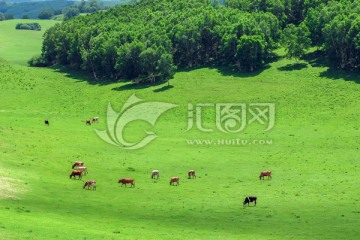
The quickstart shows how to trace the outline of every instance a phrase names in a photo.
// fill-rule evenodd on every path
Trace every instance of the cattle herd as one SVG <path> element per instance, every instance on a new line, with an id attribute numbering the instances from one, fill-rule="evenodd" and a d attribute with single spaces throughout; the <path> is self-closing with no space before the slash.
<path id="1" fill-rule="evenodd" d="M 81 180 L 83 175 L 87 175 L 88 171 L 86 166 L 84 166 L 84 162 L 79 161 L 75 161 L 75 162 L 72 166 L 72 171 L 70 175 L 70 179 L 78 177 L 78 180 Z M 124 179 L 119 179 L 118 183 L 121 183 L 121 188 L 123 185 L 127 186 L 127 184 L 130 184 L 130 187 L 135 187 L 135 180 L 132 178 L 122 178 Z M 83 188 L 88 187 L 87 189 L 89 189 L 92 187 L 93 190 L 96 190 L 96 181 L 94 180 L 88 180 L 90 181 L 86 181 L 83 187 Z M 151 173 L 151 179 L 159 179 L 160 175 L 160 171 L 158 170 L 153 170 Z M 176 183 L 177 187 L 179 185 L 180 179 L 179 177 L 172 177 L 170 180 L 170 185 L 174 185 Z M 188 173 L 188 178 L 196 178 L 196 171 L 194 170 L 189 170 Z"/>
<path id="2" fill-rule="evenodd" d="M 73 170 L 70 175 L 70 180 L 73 176 L 75 180 L 77 175 L 79 180 L 83 177 L 81 176 L 88 174 L 87 167 L 85 167 L 83 162 L 77 161 L 72 165 Z M 127 184 L 130 184 L 130 187 L 134 188 L 135 186 L 135 180 L 132 178 L 123 178 L 118 180 L 118 183 L 121 183 L 121 188 L 123 185 L 127 186 Z M 257 197 L 255 196 L 246 196 L 242 206 L 246 206 L 246 203 L 249 207 L 250 202 L 254 202 L 254 206 L 256 206 Z M 86 189 L 91 189 L 96 190 L 96 181 L 94 180 L 89 180 L 84 183 L 83 189 L 88 188 Z M 264 177 L 267 176 L 269 181 L 272 178 L 271 175 L 272 172 L 268 170 L 264 171 L 261 171 L 259 178 L 260 180 L 264 180 Z M 178 177 L 172 177 L 170 180 L 170 186 L 174 185 L 179 186 L 180 178 Z M 159 179 L 160 175 L 160 171 L 158 170 L 153 170 L 151 173 L 151 179 Z M 194 170 L 189 170 L 188 173 L 188 179 L 192 179 L 196 178 L 196 171 Z"/>
<path id="3" fill-rule="evenodd" d="M 72 171 L 70 175 L 70 179 L 72 178 L 76 179 L 77 176 L 80 181 L 83 175 L 87 175 L 88 171 L 86 166 L 84 166 L 84 163 L 80 161 L 76 161 L 72 166 Z M 135 180 L 131 178 L 122 178 L 124 179 L 119 179 L 118 183 L 121 183 L 121 187 L 124 185 L 130 184 L 130 187 L 135 188 Z M 88 189 L 96 190 L 96 180 L 89 180 L 84 183 L 83 189 L 87 188 Z M 246 206 L 246 203 L 249 207 L 250 202 L 254 202 L 254 206 L 256 206 L 257 196 L 246 196 L 242 206 Z M 264 171 L 261 171 L 259 178 L 260 180 L 264 180 L 265 176 L 269 180 L 272 178 L 271 175 L 272 172 L 268 170 Z M 172 186 L 174 185 L 179 186 L 180 178 L 178 177 L 172 177 L 170 180 L 170 185 Z M 151 173 L 151 179 L 159 179 L 160 175 L 160 170 L 153 170 Z M 99 123 L 99 117 L 93 117 L 92 120 L 88 119 L 85 121 L 86 125 L 90 125 L 94 123 Z M 188 179 L 192 179 L 196 178 L 196 170 L 188 170 Z M 44 121 L 45 125 L 49 126 L 49 122 L 47 119 Z"/>

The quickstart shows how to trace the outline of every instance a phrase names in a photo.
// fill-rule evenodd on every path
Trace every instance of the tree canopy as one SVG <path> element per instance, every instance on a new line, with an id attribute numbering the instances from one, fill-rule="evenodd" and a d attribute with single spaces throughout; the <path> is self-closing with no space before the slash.
<path id="1" fill-rule="evenodd" d="M 171 78 L 176 67 L 192 67 L 210 63 L 230 64 L 242 69 L 252 71 L 262 66 L 271 55 L 272 51 L 277 48 L 280 37 L 280 29 L 279 20 L 272 13 L 249 13 L 215 4 L 209 0 L 143 0 L 137 3 L 128 4 L 103 12 L 98 12 L 88 16 L 80 16 L 54 26 L 45 33 L 42 51 L 42 55 L 48 64 L 57 63 L 92 72 L 95 78 L 103 77 L 124 78 L 132 79 L 136 81 L 153 81 Z"/>
<path id="2" fill-rule="evenodd" d="M 360 1 L 356 0 L 352 1 L 348 0 L 343 0 L 339 1 L 330 1 L 326 4 L 321 4 L 311 9 L 310 10 L 305 21 L 310 30 L 312 43 L 325 51 L 325 52 L 330 59 L 334 60 L 336 64 L 342 68 L 353 69 L 359 69 L 360 65 Z"/>
<path id="3" fill-rule="evenodd" d="M 40 61 L 42 65 L 60 64 L 91 72 L 95 78 L 106 77 L 131 79 L 135 82 L 165 80 L 171 78 L 178 67 L 194 67 L 209 64 L 223 64 L 237 67 L 239 71 L 253 71 L 263 66 L 273 55 L 273 51 L 281 45 L 285 48 L 288 57 L 298 59 L 302 57 L 311 44 L 317 47 L 342 68 L 357 69 L 360 63 L 360 0 L 341 0 L 337 1 L 319 0 L 226 0 L 224 5 L 212 0 L 142 0 L 105 11 L 100 11 L 90 15 L 73 17 L 79 12 L 69 14 L 69 20 L 50 28 L 45 34 Z M 97 8 L 96 1 L 90 1 L 89 6 Z M 79 4 L 80 13 L 85 6 L 84 1 Z"/>

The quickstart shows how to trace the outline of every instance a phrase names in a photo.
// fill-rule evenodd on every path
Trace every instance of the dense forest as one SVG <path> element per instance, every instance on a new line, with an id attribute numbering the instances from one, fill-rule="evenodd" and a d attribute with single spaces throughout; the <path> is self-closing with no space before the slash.
<path id="1" fill-rule="evenodd" d="M 144 0 L 87 16 L 79 16 L 52 27 L 45 33 L 41 57 L 31 59 L 31 65 L 44 65 L 59 64 L 92 72 L 95 78 L 104 77 L 132 79 L 137 82 L 146 81 L 166 80 L 172 77 L 177 67 L 192 67 L 210 64 L 223 64 L 236 67 L 240 71 L 252 71 L 263 66 L 274 57 L 273 51 L 280 47 L 284 47 L 289 58 L 300 58 L 311 45 L 315 46 L 337 65 L 342 68 L 357 69 L 360 63 L 359 55 L 360 47 L 360 0 L 342 0 L 338 1 L 316 0 L 226 0 L 223 4 L 209 0 Z"/>

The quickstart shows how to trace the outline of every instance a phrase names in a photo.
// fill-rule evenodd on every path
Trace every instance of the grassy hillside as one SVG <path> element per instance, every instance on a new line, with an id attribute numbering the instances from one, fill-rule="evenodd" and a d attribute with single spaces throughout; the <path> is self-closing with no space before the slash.
<path id="1" fill-rule="evenodd" d="M 2 98 L 0 106 L 0 199 L 0 239 L 262 239 L 357 239 L 359 234 L 360 208 L 358 191 L 359 143 L 360 75 L 333 70 L 310 54 L 307 61 L 298 64 L 282 58 L 264 70 L 250 74 L 236 74 L 227 69 L 205 68 L 177 72 L 169 88 L 165 85 L 145 86 L 133 86 L 123 82 L 94 84 L 85 76 L 59 69 L 30 68 L 12 63 L 25 63 L 25 57 L 16 54 L 19 44 L 21 49 L 29 49 L 29 57 L 39 51 L 40 42 L 22 37 L 8 42 L 1 34 L 0 47 L 7 43 L 8 48 L 1 48 L 1 56 L 10 62 L 0 61 L 0 87 Z M 144 122 L 132 122 L 125 131 L 126 138 L 136 141 L 142 138 L 145 130 L 154 131 L 159 137 L 145 147 L 134 151 L 126 150 L 107 144 L 95 134 L 94 129 L 102 130 L 106 128 L 106 112 L 109 101 L 119 113 L 125 101 L 134 93 L 146 102 L 155 101 L 173 103 L 179 106 L 162 115 L 154 127 Z M 214 130 L 211 134 L 194 129 L 186 132 L 188 117 L 188 104 L 207 103 L 276 103 L 276 120 L 274 129 L 264 133 L 262 125 L 250 125 L 239 134 L 223 133 L 216 129 L 213 109 L 208 107 L 203 116 L 203 125 Z M 189 140 L 237 139 L 273 141 L 268 145 L 189 144 Z M 89 175 L 80 180 L 70 180 L 71 165 L 76 160 L 83 160 L 89 169 Z M 135 189 L 120 187 L 116 180 L 124 177 L 135 177 L 136 185 Z M 257 195 L 258 206 L 243 208 L 242 201 L 246 195 Z M 85 179 L 96 179 L 97 191 L 82 190 Z M 273 179 L 260 181 L 258 177 L 261 170 L 273 170 Z M 86 127 L 85 119 L 99 115 L 101 123 Z M 178 175 L 181 179 L 180 186 L 169 187 L 169 178 Z M 189 180 L 186 175 L 188 169 L 197 169 L 197 179 Z M 161 176 L 159 180 L 150 180 L 150 172 L 159 168 Z M 44 125 L 43 119 L 49 119 L 50 127 Z"/>
<path id="2" fill-rule="evenodd" d="M 22 65 L 26 65 L 28 60 L 33 56 L 41 54 L 41 47 L 42 37 L 45 30 L 54 25 L 58 21 L 46 20 L 39 20 L 29 19 L 25 20 L 21 19 L 14 19 L 0 22 L 0 58 L 6 59 L 8 61 Z M 30 23 L 32 22 L 36 22 L 40 24 L 43 29 L 40 31 L 16 30 L 15 27 L 17 23 Z"/>

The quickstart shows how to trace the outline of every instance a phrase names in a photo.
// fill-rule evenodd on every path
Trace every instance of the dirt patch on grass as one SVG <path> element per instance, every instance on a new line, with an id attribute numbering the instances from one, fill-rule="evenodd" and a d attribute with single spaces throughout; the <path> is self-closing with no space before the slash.
<path id="1" fill-rule="evenodd" d="M 0 176 L 0 199 L 19 199 L 19 193 L 23 193 L 25 191 L 23 185 L 22 181 L 13 178 L 5 177 Z"/>

